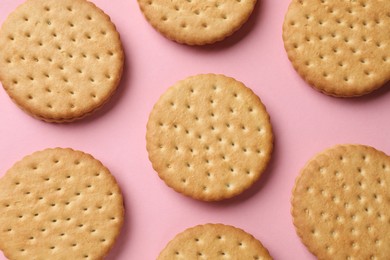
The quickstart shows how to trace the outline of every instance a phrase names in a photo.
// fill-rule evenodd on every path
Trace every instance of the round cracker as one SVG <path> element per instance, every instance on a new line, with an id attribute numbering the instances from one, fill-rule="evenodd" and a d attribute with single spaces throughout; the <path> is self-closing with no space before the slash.
<path id="1" fill-rule="evenodd" d="M 229 198 L 239 194 L 250 187 L 263 173 L 270 159 L 273 146 L 273 136 L 269 116 L 260 99 L 248 88 L 234 79 L 222 75 L 208 74 L 203 74 L 190 77 L 177 83 L 166 91 L 160 98 L 153 108 L 148 121 L 146 138 L 149 158 L 154 168 L 167 185 L 179 192 L 196 199 L 207 201 L 215 201 Z"/>
<path id="2" fill-rule="evenodd" d="M 6 91 L 13 101 L 26 112 L 40 119 L 50 122 L 66 122 L 81 118 L 91 113 L 102 106 L 111 96 L 118 86 L 122 72 L 124 57 L 119 35 L 109 17 L 101 10 L 93 4 L 85 0 L 28 0 L 10 14 L 2 26 L 0 33 L 0 79 Z"/>
<path id="3" fill-rule="evenodd" d="M 201 45 L 210 44 L 222 40 L 236 31 L 247 21 L 253 10 L 257 0 L 227 0 L 223 1 L 211 0 L 176 0 L 172 1 L 168 0 L 138 0 L 139 6 L 145 17 L 152 26 L 164 36 L 179 43 L 191 45 Z"/>
<path id="4" fill-rule="evenodd" d="M 219 258 L 236 259 L 268 260 L 272 259 L 267 249 L 262 245 L 263 244 L 251 235 L 240 229 L 235 227 L 221 224 L 207 224 L 203 225 L 199 225 L 188 229 L 177 235 L 174 239 L 170 241 L 160 254 L 157 260 L 172 259 L 186 259 L 190 260 L 195 259 L 221 259 Z"/>
<path id="5" fill-rule="evenodd" d="M 290 5 L 286 14 L 283 29 L 283 36 L 285 47 L 289 58 L 297 72 L 310 84 L 323 93 L 334 96 L 343 97 L 360 96 L 369 93 L 382 86 L 390 80 L 390 1 L 385 0 L 369 1 L 312 0 L 293 0 Z"/>
<path id="6" fill-rule="evenodd" d="M 70 149 L 55 148 L 33 153 L 15 164 L 0 180 L 0 248 L 8 259 L 102 259 L 108 252 L 113 245 L 119 233 L 123 222 L 124 214 L 123 201 L 121 192 L 114 178 L 106 167 L 100 162 L 88 154 Z"/>
<path id="7" fill-rule="evenodd" d="M 309 161 L 296 181 L 292 199 L 292 213 L 296 230 L 302 241 L 310 251 L 320 259 L 390 259 L 390 190 L 390 157 L 374 148 L 360 145 L 339 145 L 322 152 Z"/>

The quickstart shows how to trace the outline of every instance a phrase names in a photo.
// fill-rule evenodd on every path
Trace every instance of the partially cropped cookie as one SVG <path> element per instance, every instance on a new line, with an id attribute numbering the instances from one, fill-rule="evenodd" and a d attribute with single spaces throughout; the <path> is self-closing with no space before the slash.
<path id="1" fill-rule="evenodd" d="M 248 88 L 244 84 L 226 76 L 211 74 L 203 74 L 187 78 L 178 82 L 164 93 L 155 105 L 149 117 L 146 138 L 149 158 L 154 168 L 167 185 L 179 192 L 196 199 L 207 201 L 215 201 L 229 198 L 239 194 L 250 187 L 263 173 L 270 159 L 273 146 L 273 136 L 269 116 L 260 99 Z"/>
<path id="2" fill-rule="evenodd" d="M 247 21 L 253 10 L 257 0 L 227 0 L 221 1 L 213 0 L 209 1 L 199 0 L 138 0 L 140 8 L 148 22 L 158 31 L 166 37 L 177 42 L 192 45 L 201 45 L 210 44 L 222 40 L 236 31 Z"/>
<path id="3" fill-rule="evenodd" d="M 102 259 L 112 247 L 120 231 L 124 216 L 124 210 L 121 192 L 114 178 L 106 167 L 99 161 L 88 154 L 70 149 L 55 148 L 36 152 L 24 158 L 13 166 L 0 180 L 0 248 L 8 259 Z"/>
<path id="4" fill-rule="evenodd" d="M 28 0 L 12 12 L 3 24 L 0 31 L 0 81 L 10 97 L 18 106 L 31 115 L 45 121 L 52 122 L 67 122 L 84 117 L 101 107 L 112 95 L 116 89 L 121 78 L 124 56 L 120 39 L 115 27 L 106 14 L 92 3 L 85 0 Z"/>
<path id="5" fill-rule="evenodd" d="M 255 238 L 251 235 L 240 229 L 235 227 L 221 224 L 206 224 L 204 225 L 199 225 L 188 229 L 179 234 L 172 240 L 168 244 L 160 254 L 157 260 L 180 259 L 186 259 L 190 260 L 201 259 L 233 259 L 268 260 L 272 259 L 267 249 Z"/>
<path id="6" fill-rule="evenodd" d="M 292 0 L 285 17 L 283 28 L 283 35 L 284 43 L 288 56 L 297 72 L 310 84 L 318 90 L 328 95 L 343 97 L 360 96 L 371 92 L 386 84 L 390 79 L 390 1 L 384 0 L 369 1 L 365 0 L 355 1 L 325 0 Z"/>
<path id="7" fill-rule="evenodd" d="M 303 169 L 296 181 L 292 199 L 292 213 L 296 230 L 302 241 L 312 253 L 320 259 L 390 259 L 390 156 L 371 147 L 359 145 L 338 145 L 320 153 L 310 160 Z"/>

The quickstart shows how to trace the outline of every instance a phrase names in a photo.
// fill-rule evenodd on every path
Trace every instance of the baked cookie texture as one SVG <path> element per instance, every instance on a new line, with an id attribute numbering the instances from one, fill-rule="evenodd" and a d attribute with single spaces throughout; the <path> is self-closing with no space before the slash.
<path id="1" fill-rule="evenodd" d="M 390 1 L 384 0 L 369 1 L 365 0 L 352 1 L 346 0 L 292 0 L 284 20 L 283 29 L 283 38 L 286 51 L 292 64 L 301 77 L 316 89 L 328 95 L 339 97 L 349 97 L 365 95 L 385 85 L 390 79 Z"/>
<path id="2" fill-rule="evenodd" d="M 249 18 L 256 4 L 256 0 L 225 0 L 223 1 L 211 0 L 138 0 L 140 8 L 145 17 L 152 26 L 163 35 L 169 39 L 181 43 L 191 45 L 200 45 L 211 44 L 220 41 L 229 36 L 239 29 Z"/>
<path id="3" fill-rule="evenodd" d="M 107 168 L 99 161 L 88 154 L 70 149 L 56 148 L 36 152 L 25 157 L 20 161 L 14 164 L 0 180 L 0 248 L 8 259 L 102 259 L 112 247 L 120 232 L 124 217 L 124 209 L 122 196 L 119 186 Z"/>
<path id="4" fill-rule="evenodd" d="M 269 116 L 260 99 L 248 88 L 244 84 L 224 75 L 205 74 L 189 77 L 175 84 L 164 93 L 153 107 L 148 120 L 146 137 L 148 156 L 160 178 L 170 187 L 183 194 L 199 200 L 208 201 L 217 201 L 233 197 L 241 193 L 257 181 L 264 171 L 271 157 L 273 146 L 273 134 Z"/>
<path id="5" fill-rule="evenodd" d="M 12 12 L 3 24 L 0 31 L 0 81 L 10 97 L 21 109 L 35 117 L 48 122 L 68 122 L 82 118 L 103 106 L 109 99 L 117 88 L 121 78 L 124 60 L 124 55 L 119 35 L 114 25 L 106 14 L 92 3 L 85 0 L 28 0 Z"/>
<path id="6" fill-rule="evenodd" d="M 292 196 L 292 214 L 295 227 L 298 234 L 302 241 L 311 252 L 320 259 L 390 259 L 390 193 L 389 189 L 390 183 L 390 156 L 371 147 L 360 145 L 337 145 L 318 154 L 307 163 L 296 181 Z"/>
<path id="7" fill-rule="evenodd" d="M 206 224 L 204 225 L 199 225 L 188 229 L 179 234 L 172 240 L 168 244 L 159 255 L 158 260 L 179 259 L 186 259 L 190 260 L 195 259 L 236 259 L 271 260 L 272 258 L 267 250 L 260 241 L 255 238 L 241 229 L 232 226 L 220 224 Z"/>

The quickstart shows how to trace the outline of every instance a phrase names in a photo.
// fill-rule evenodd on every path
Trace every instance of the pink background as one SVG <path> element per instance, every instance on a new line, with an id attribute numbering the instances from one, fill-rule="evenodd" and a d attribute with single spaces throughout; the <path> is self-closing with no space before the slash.
<path id="1" fill-rule="evenodd" d="M 90 153 L 103 162 L 116 177 L 123 191 L 126 207 L 126 221 L 120 237 L 107 259 L 155 259 L 159 252 L 175 234 L 189 227 L 210 222 L 220 222 L 242 228 L 261 240 L 275 259 L 315 259 L 301 243 L 294 230 L 290 213 L 290 196 L 294 181 L 306 161 L 319 151 L 339 143 L 359 143 L 373 146 L 389 154 L 390 150 L 390 84 L 365 98 L 339 99 L 326 96 L 312 89 L 299 77 L 290 64 L 284 51 L 281 33 L 283 18 L 290 0 L 263 0 L 258 3 L 252 16 L 242 29 L 221 43 L 205 47 L 188 47 L 167 40 L 154 30 L 144 19 L 135 0 L 92 0 L 110 16 L 122 37 L 126 55 L 126 62 L 122 83 L 112 100 L 99 112 L 83 120 L 70 124 L 51 124 L 42 122 L 27 115 L 14 105 L 3 89 L 0 89 L 0 176 L 23 156 L 48 147 L 70 147 Z M 219 203 L 204 203 L 183 196 L 168 188 L 157 176 L 148 160 L 145 145 L 145 126 L 152 106 L 166 89 L 177 81 L 191 75 L 208 72 L 221 73 L 234 77 L 243 82 L 260 96 L 271 116 L 276 142 L 272 161 L 260 181 L 239 197 Z M 6 17 L 22 0 L 0 0 L 0 24 Z"/>

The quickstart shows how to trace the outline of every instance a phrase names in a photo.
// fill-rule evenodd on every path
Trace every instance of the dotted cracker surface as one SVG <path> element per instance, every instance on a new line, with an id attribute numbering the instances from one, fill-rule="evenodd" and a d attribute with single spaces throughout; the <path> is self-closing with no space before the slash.
<path id="1" fill-rule="evenodd" d="M 164 250 L 159 254 L 158 260 L 171 259 L 236 259 L 259 260 L 268 260 L 272 259 L 267 250 L 256 238 L 242 230 L 231 226 L 220 224 L 206 224 L 190 228 L 179 234 L 172 240 L 168 244 Z"/>
<path id="2" fill-rule="evenodd" d="M 210 0 L 138 0 L 140 8 L 146 18 L 154 28 L 168 38 L 177 42 L 192 45 L 199 45 L 210 44 L 222 40 L 236 31 L 246 22 L 253 10 L 257 0 L 224 0 L 224 1 Z"/>
<path id="3" fill-rule="evenodd" d="M 84 0 L 28 0 L 7 17 L 0 31 L 0 79 L 9 96 L 24 110 L 30 114 L 45 121 L 54 122 L 72 121 L 81 118 L 99 108 L 106 102 L 116 89 L 121 77 L 124 57 L 119 36 L 109 17 L 93 4 Z"/>
<path id="4" fill-rule="evenodd" d="M 124 212 L 121 192 L 114 178 L 104 166 L 90 155 L 69 149 L 54 148 L 33 153 L 15 164 L 0 180 L 0 248 L 8 259 L 102 259 L 113 245 L 122 225 Z"/>
<path id="5" fill-rule="evenodd" d="M 209 201 L 226 199 L 239 194 L 252 185 L 261 175 L 270 159 L 273 146 L 273 136 L 269 116 L 260 100 L 251 90 L 232 78 L 221 75 L 205 74 L 190 77 L 177 83 L 163 94 L 155 105 L 150 115 L 147 127 L 147 148 L 153 167 L 168 186 L 185 195 L 201 200 Z"/>
<path id="6" fill-rule="evenodd" d="M 283 32 L 283 37 L 288 56 L 297 72 L 310 84 L 323 93 L 334 96 L 347 97 L 364 95 L 384 85 L 390 80 L 390 1 L 386 0 L 298 0 L 293 0 L 290 5 L 284 21 Z"/>
<path id="7" fill-rule="evenodd" d="M 359 145 L 339 145 L 320 153 L 307 163 L 296 182 L 292 199 L 292 213 L 296 230 L 301 239 L 308 249 L 320 259 L 372 259 L 381 260 L 390 259 L 390 157 L 370 147 Z"/>

